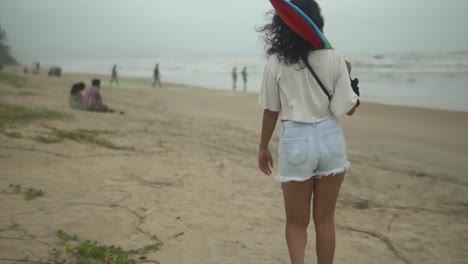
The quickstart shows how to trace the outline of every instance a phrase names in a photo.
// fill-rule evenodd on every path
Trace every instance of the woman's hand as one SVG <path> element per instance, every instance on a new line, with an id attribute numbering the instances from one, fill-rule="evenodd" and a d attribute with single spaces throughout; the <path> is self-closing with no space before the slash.
<path id="1" fill-rule="evenodd" d="M 258 161 L 258 168 L 266 175 L 271 175 L 271 170 L 273 167 L 273 160 L 270 152 L 268 148 L 269 147 L 261 147 L 259 148 Z"/>
<path id="2" fill-rule="evenodd" d="M 357 108 L 360 104 L 359 98 L 356 103 L 352 109 L 347 113 L 348 116 L 352 116 L 353 115 Z"/>
<path id="3" fill-rule="evenodd" d="M 268 148 L 268 145 L 276 125 L 277 120 L 280 112 L 276 112 L 265 109 L 263 114 L 262 127 L 261 140 L 259 145 L 258 164 L 258 168 L 266 175 L 271 175 L 271 169 L 273 166 L 273 162 L 272 157 Z"/>

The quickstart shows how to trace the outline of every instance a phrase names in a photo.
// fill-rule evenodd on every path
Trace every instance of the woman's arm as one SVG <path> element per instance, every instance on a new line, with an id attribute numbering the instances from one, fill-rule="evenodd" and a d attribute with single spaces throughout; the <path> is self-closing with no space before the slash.
<path id="1" fill-rule="evenodd" d="M 279 114 L 279 112 L 276 112 L 265 109 L 263 114 L 262 129 L 261 137 L 260 148 L 268 148 L 268 145 L 274 131 Z"/>
<path id="2" fill-rule="evenodd" d="M 360 104 L 359 98 L 358 100 L 354 106 L 350 111 L 346 113 L 348 116 L 352 116 L 356 110 L 357 108 Z M 352 67 L 350 62 L 346 60 L 345 61 L 349 76 L 351 73 Z"/>
<path id="3" fill-rule="evenodd" d="M 350 116 L 353 115 L 359 105 L 359 97 L 356 93 L 353 88 L 353 82 L 350 78 L 350 74 L 352 69 L 351 62 L 347 61 L 340 58 L 341 62 L 339 63 L 339 67 L 337 79 L 335 84 L 335 88 L 333 96 L 330 103 L 330 108 L 333 113 L 337 116 L 344 114 L 346 114 Z"/>
<path id="4" fill-rule="evenodd" d="M 350 111 L 346 113 L 348 116 L 352 116 L 356 110 L 359 105 L 359 98 L 358 101 Z"/>
<path id="5" fill-rule="evenodd" d="M 265 109 L 263 115 L 261 138 L 259 147 L 258 164 L 259 169 L 266 175 L 271 175 L 271 169 L 273 166 L 273 162 L 272 157 L 268 148 L 269 142 L 271 138 L 274 131 L 279 114 L 279 112 L 276 112 Z"/>
<path id="6" fill-rule="evenodd" d="M 350 62 L 346 60 L 345 61 L 349 76 L 351 73 L 352 67 Z"/>

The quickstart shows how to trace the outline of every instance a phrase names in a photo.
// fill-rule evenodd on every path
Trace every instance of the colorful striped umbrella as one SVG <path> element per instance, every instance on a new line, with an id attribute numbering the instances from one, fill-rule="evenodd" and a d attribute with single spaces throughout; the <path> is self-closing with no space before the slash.
<path id="1" fill-rule="evenodd" d="M 286 24 L 294 31 L 299 35 L 310 43 L 314 49 L 334 49 L 333 47 L 314 22 L 301 10 L 296 6 L 289 1 L 285 0 L 270 0 L 277 13 Z"/>
<path id="2" fill-rule="evenodd" d="M 295 32 L 310 43 L 315 50 L 322 49 L 334 49 L 333 47 L 314 22 L 301 10 L 296 6 L 287 0 L 269 0 L 282 20 Z M 358 85 L 359 81 L 357 78 L 353 79 L 350 78 L 352 87 L 354 92 L 359 96 L 360 94 Z M 359 99 L 357 104 L 359 106 Z"/>

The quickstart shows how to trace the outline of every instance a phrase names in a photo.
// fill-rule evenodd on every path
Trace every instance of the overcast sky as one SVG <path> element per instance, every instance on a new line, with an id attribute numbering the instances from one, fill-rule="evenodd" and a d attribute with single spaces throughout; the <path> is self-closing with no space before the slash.
<path id="1" fill-rule="evenodd" d="M 244 55 L 263 54 L 263 44 L 253 27 L 265 24 L 265 13 L 272 8 L 268 0 L 0 0 L 0 24 L 7 33 L 13 54 L 21 59 L 59 57 L 115 57 L 209 55 Z M 434 51 L 468 51 L 468 0 L 319 0 L 325 20 L 325 33 L 337 49 L 349 53 L 433 52 Z"/>

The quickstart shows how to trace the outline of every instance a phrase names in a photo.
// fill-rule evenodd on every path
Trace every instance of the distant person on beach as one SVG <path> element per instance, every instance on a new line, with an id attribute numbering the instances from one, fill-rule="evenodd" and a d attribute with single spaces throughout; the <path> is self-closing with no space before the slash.
<path id="1" fill-rule="evenodd" d="M 232 90 L 233 88 L 233 91 L 236 91 L 237 77 L 237 69 L 235 66 L 232 71 L 233 86 Z"/>
<path id="2" fill-rule="evenodd" d="M 88 111 L 99 112 L 115 112 L 107 106 L 103 104 L 102 98 L 99 91 L 100 91 L 100 80 L 98 79 L 93 79 L 92 82 L 92 86 L 85 94 L 82 100 L 82 110 Z"/>
<path id="3" fill-rule="evenodd" d="M 247 67 L 244 67 L 241 73 L 243 80 L 244 87 L 243 88 L 243 92 L 246 92 L 247 88 Z"/>
<path id="4" fill-rule="evenodd" d="M 118 77 L 117 70 L 117 66 L 115 63 L 112 69 L 111 76 L 110 84 L 111 83 L 112 85 L 115 81 L 116 84 L 118 84 Z"/>
<path id="5" fill-rule="evenodd" d="M 359 104 L 358 95 L 353 91 L 345 59 L 333 49 L 313 50 L 312 46 L 288 27 L 275 12 L 272 21 L 257 31 L 264 32 L 268 57 L 259 96 L 259 102 L 264 110 L 258 156 L 258 167 L 266 175 L 272 175 L 273 159 L 268 146 L 276 125 L 280 112 L 282 131 L 278 146 L 278 163 L 276 180 L 281 183 L 284 201 L 286 221 L 285 234 L 290 257 L 292 264 L 303 264 L 307 238 L 307 229 L 310 220 L 311 208 L 315 227 L 317 264 L 332 264 L 335 250 L 335 237 L 334 214 L 339 191 L 346 172 L 350 164 L 346 157 L 346 147 L 343 132 L 336 116 L 345 114 L 352 115 Z M 323 31 L 324 22 L 318 3 L 313 0 L 292 0 L 291 2 L 305 13 Z M 311 75 L 313 70 L 324 85 L 324 91 L 316 79 Z"/>
<path id="6" fill-rule="evenodd" d="M 82 108 L 82 98 L 83 100 L 82 92 L 85 88 L 85 83 L 81 82 L 73 84 L 72 89 L 71 89 L 68 101 L 71 108 L 79 110 L 83 109 Z"/>
<path id="7" fill-rule="evenodd" d="M 32 74 L 35 75 L 41 74 L 40 73 L 40 63 L 38 62 L 35 63 L 35 67 L 32 71 Z"/>
<path id="8" fill-rule="evenodd" d="M 25 66 L 23 70 L 23 73 L 28 74 L 29 72 L 29 70 L 27 66 Z"/>
<path id="9" fill-rule="evenodd" d="M 56 77 L 60 77 L 62 73 L 62 69 L 60 67 L 54 66 L 49 69 L 48 76 L 51 77 L 55 76 Z"/>
<path id="10" fill-rule="evenodd" d="M 160 77 L 159 68 L 159 64 L 156 64 L 154 69 L 153 76 L 154 79 L 152 87 L 153 86 L 154 88 L 157 82 L 159 88 L 160 87 L 161 87 Z"/>

